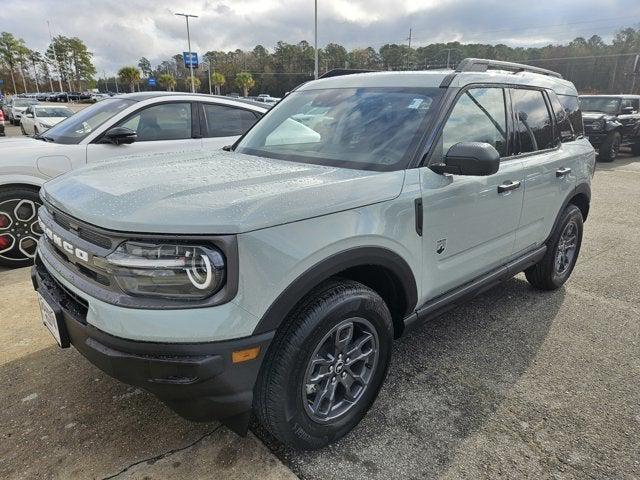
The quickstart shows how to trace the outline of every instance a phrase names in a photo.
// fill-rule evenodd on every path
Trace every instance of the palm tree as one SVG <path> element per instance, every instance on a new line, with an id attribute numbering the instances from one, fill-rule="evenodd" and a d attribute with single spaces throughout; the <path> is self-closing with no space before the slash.
<path id="1" fill-rule="evenodd" d="M 168 91 L 172 91 L 175 87 L 177 83 L 173 76 L 167 73 L 163 74 L 161 74 L 158 79 L 158 83 L 164 88 Z"/>
<path id="2" fill-rule="evenodd" d="M 196 92 L 198 91 L 201 85 L 201 83 L 200 79 L 194 76 L 193 78 L 193 82 L 194 88 Z M 191 85 L 191 76 L 187 77 L 185 81 L 186 83 L 186 85 Z"/>
<path id="3" fill-rule="evenodd" d="M 118 75 L 123 83 L 129 84 L 131 93 L 135 91 L 135 85 L 140 82 L 141 76 L 140 72 L 137 67 L 131 66 L 125 66 L 118 71 Z"/>
<path id="4" fill-rule="evenodd" d="M 211 81 L 215 88 L 215 94 L 220 95 L 221 91 L 221 86 L 222 86 L 226 83 L 226 79 L 224 75 L 218 72 L 214 72 L 211 76 Z"/>
<path id="5" fill-rule="evenodd" d="M 243 90 L 243 96 L 246 97 L 248 96 L 248 91 L 255 86 L 255 82 L 251 74 L 247 72 L 241 72 L 236 75 L 236 85 Z"/>

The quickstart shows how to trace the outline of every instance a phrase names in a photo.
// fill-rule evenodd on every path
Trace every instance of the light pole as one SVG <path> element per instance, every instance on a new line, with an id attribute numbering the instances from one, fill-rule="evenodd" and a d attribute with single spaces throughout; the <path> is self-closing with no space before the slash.
<path id="1" fill-rule="evenodd" d="M 211 81 L 212 83 L 211 72 L 211 60 L 209 57 L 209 59 L 207 62 L 208 76 L 209 94 L 210 95 L 212 95 L 212 86 Z"/>
<path id="2" fill-rule="evenodd" d="M 54 60 L 55 60 L 58 71 L 59 76 L 58 80 L 60 92 L 63 92 L 61 77 L 62 75 L 59 62 L 58 61 L 54 41 L 53 43 L 53 38 L 51 32 L 50 23 L 47 19 L 47 22 L 49 33 L 52 48 L 54 56 Z"/>
<path id="3" fill-rule="evenodd" d="M 188 44 L 189 64 L 191 80 L 191 93 L 195 93 L 195 89 L 193 73 L 193 60 L 191 52 L 189 22 L 189 18 L 198 18 L 198 16 L 189 14 L 181 13 L 175 13 L 176 16 L 181 16 L 185 17 L 186 21 L 187 34 L 188 40 Z"/>
<path id="4" fill-rule="evenodd" d="M 318 60 L 319 62 L 318 45 L 318 4 L 317 0 L 315 0 L 314 19 L 314 79 L 318 79 L 319 71 Z"/>

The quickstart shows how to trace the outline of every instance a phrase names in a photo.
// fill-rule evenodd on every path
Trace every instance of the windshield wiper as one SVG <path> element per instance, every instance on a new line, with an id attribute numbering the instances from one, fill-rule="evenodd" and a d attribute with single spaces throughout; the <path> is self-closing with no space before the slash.
<path id="1" fill-rule="evenodd" d="M 55 141 L 52 137 L 46 136 L 39 134 L 40 135 L 35 135 L 33 138 L 40 140 L 42 140 L 48 142 L 55 142 Z"/>

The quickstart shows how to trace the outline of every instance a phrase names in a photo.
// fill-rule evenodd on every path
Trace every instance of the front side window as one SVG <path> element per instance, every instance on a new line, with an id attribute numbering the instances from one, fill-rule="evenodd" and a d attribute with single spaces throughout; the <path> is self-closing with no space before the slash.
<path id="1" fill-rule="evenodd" d="M 243 134 L 254 125 L 258 118 L 250 111 L 230 106 L 217 104 L 204 104 L 204 109 L 207 126 L 208 137 L 219 137 L 238 136 Z"/>
<path id="2" fill-rule="evenodd" d="M 47 130 L 41 138 L 58 143 L 67 144 L 75 144 L 79 143 L 97 128 L 110 119 L 135 103 L 135 101 L 127 99 L 114 98 L 105 100 L 95 104 L 82 110 Z"/>
<path id="3" fill-rule="evenodd" d="M 542 92 L 537 90 L 519 89 L 512 89 L 512 100 L 514 107 L 516 118 L 516 130 L 519 143 L 519 153 L 525 153 L 548 149 L 555 146 L 551 117 Z"/>
<path id="4" fill-rule="evenodd" d="M 373 87 L 356 87 L 306 90 L 293 92 L 270 111 L 237 145 L 236 151 L 247 154 L 313 164 L 370 170 L 386 171 L 404 168 L 415 151 L 425 130 L 425 125 L 436 110 L 435 105 L 441 97 L 443 89 L 435 88 Z"/>
<path id="5" fill-rule="evenodd" d="M 482 142 L 491 144 L 502 156 L 506 155 L 507 144 L 506 113 L 504 92 L 502 88 L 471 88 L 460 96 L 443 128 L 442 137 L 442 155 L 444 156 L 454 144 L 462 142 Z"/>
<path id="6" fill-rule="evenodd" d="M 187 102 L 183 103 L 174 103 L 160 104 L 145 108 L 127 119 L 120 126 L 128 128 L 136 132 L 137 136 L 137 142 L 169 140 L 173 140 L 192 139 L 192 129 L 191 104 Z"/>

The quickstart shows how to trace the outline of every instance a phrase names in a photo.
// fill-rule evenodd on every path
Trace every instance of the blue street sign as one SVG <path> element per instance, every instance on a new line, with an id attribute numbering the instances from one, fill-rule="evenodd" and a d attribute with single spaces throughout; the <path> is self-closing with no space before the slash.
<path id="1" fill-rule="evenodd" d="M 151 86 L 156 86 L 156 79 L 151 77 L 151 78 L 148 79 L 148 85 Z"/>
<path id="2" fill-rule="evenodd" d="M 0 79 L 0 85 L 3 85 L 4 84 L 4 80 L 2 79 Z"/>
<path id="3" fill-rule="evenodd" d="M 183 52 L 183 56 L 185 67 L 185 68 L 189 68 L 191 65 L 193 68 L 197 68 L 199 64 L 198 60 L 198 56 L 196 52 Z"/>

